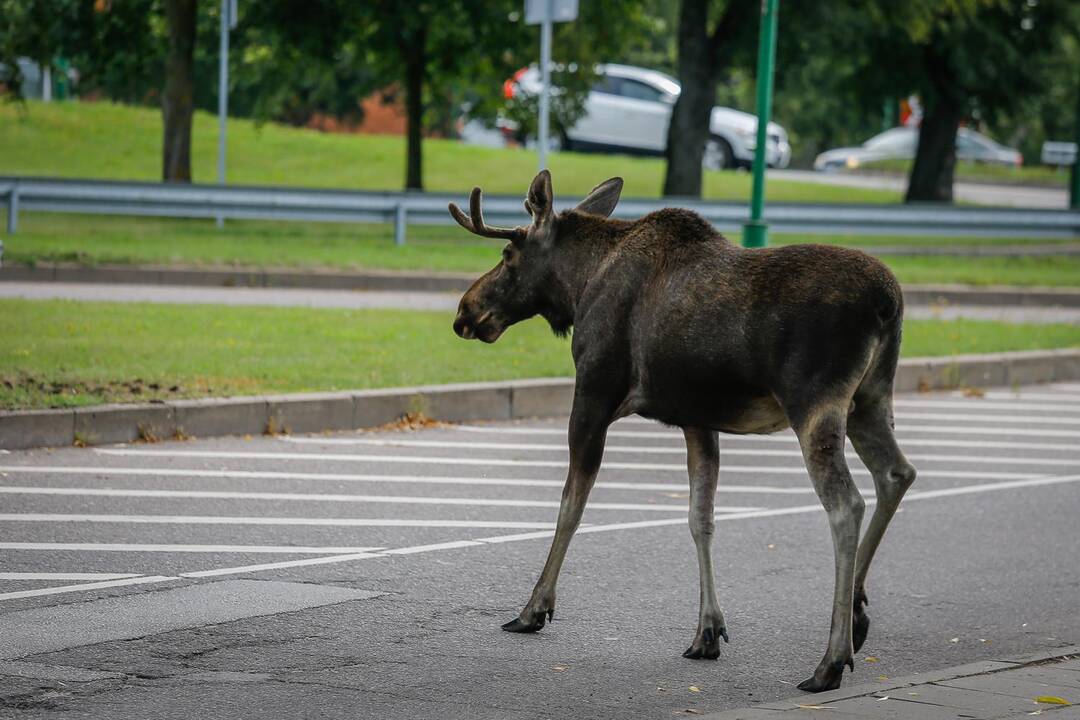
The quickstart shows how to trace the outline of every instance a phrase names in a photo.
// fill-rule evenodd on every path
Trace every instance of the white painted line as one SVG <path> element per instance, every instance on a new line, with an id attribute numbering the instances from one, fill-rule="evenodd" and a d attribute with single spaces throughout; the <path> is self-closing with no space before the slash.
<path id="1" fill-rule="evenodd" d="M 541 487 L 562 488 L 566 482 L 562 480 L 528 479 L 518 478 L 415 476 L 261 471 L 177 469 L 173 468 L 119 467 L 31 466 L 0 466 L 0 473 L 21 474 L 33 473 L 62 475 L 69 474 L 102 477 L 122 476 L 230 479 L 296 480 L 338 482 L 368 482 L 404 484 L 434 484 L 521 487 Z M 597 483 L 596 489 L 673 492 L 686 492 L 687 482 L 662 483 L 602 481 Z M 722 485 L 717 491 L 724 493 L 801 494 L 811 490 L 808 486 L 798 488 L 762 485 Z"/>
<path id="2" fill-rule="evenodd" d="M 86 583 L 76 585 L 60 586 L 4 593 L 0 594 L 0 601 L 4 600 L 51 595 L 77 591 L 93 590 L 132 585 L 158 583 L 177 580 L 177 577 L 165 576 L 147 576 L 120 580 Z"/>
<path id="3" fill-rule="evenodd" d="M 552 530 L 542 532 L 522 533 L 478 539 L 405 547 L 377 553 L 347 554 L 314 559 L 310 564 L 328 564 L 386 557 L 393 555 L 406 555 L 475 546 L 547 538 L 552 535 Z M 1080 475 L 1067 476 L 1050 476 L 1013 482 L 991 483 L 938 490 L 908 493 L 905 502 L 986 492 L 1080 482 Z M 152 576 L 129 579 L 0 594 L 0 600 L 85 590 L 128 584 L 165 582 L 179 578 L 163 576 Z M 821 504 L 813 504 L 718 516 L 716 521 L 721 522 L 822 512 Z M 686 520 L 681 518 L 590 526 L 584 526 L 577 531 L 584 534 L 682 524 Z M 202 577 L 214 573 L 220 575 L 296 566 L 305 561 L 287 561 L 259 566 L 244 566 L 206 571 L 200 574 L 190 573 L 185 577 Z M 873 497 L 866 500 L 868 507 L 876 502 Z"/>
<path id="4" fill-rule="evenodd" d="M 458 528 L 544 529 L 553 527 L 553 523 L 501 521 L 372 519 L 362 518 L 313 518 L 267 517 L 143 515 L 98 514 L 1 513 L 0 522 L 77 522 L 100 523 L 204 525 L 273 525 L 363 527 Z"/>
<path id="5" fill-rule="evenodd" d="M 180 577 L 191 578 L 212 577 L 226 575 L 296 567 L 327 564 L 380 557 L 378 555 L 367 553 L 356 553 L 324 557 L 285 561 L 214 569 L 184 573 Z"/>
<path id="6" fill-rule="evenodd" d="M 1080 403 L 1049 406 L 1044 403 L 1038 403 L 1018 401 L 1006 402 L 995 401 L 991 399 L 965 399 L 961 400 L 945 399 L 936 400 L 932 399 L 913 399 L 895 398 L 893 407 L 912 408 L 923 408 L 932 409 L 936 408 L 966 410 L 993 410 L 1026 411 L 1059 413 L 1066 412 L 1080 413 Z M 1007 419 L 1008 415 L 1003 415 L 1002 419 Z"/>
<path id="7" fill-rule="evenodd" d="M 1059 425 L 1080 425 L 1080 417 L 1070 417 L 1020 416 L 1009 414 L 1003 414 L 995 415 L 991 414 L 961 413 L 957 414 L 949 413 L 898 412 L 894 413 L 896 420 L 920 420 L 966 422 L 999 422 L 1006 421 L 1011 423 Z"/>
<path id="8" fill-rule="evenodd" d="M 354 554 L 382 550 L 382 547 L 285 546 L 231 545 L 138 544 L 118 543 L 71 543 L 49 542 L 0 542 L 0 550 L 28 551 L 33 550 L 65 551 L 118 552 L 200 553 L 279 554 L 310 554 L 318 555 L 341 554 Z"/>
<path id="9" fill-rule="evenodd" d="M 376 504 L 412 504 L 450 506 L 559 508 L 560 501 L 511 499 L 352 495 L 348 494 L 314 494 L 214 491 L 160 490 L 101 488 L 0 486 L 0 494 L 120 497 L 174 498 L 185 499 L 248 500 L 262 500 L 280 502 L 328 502 L 341 503 L 352 502 Z M 599 502 L 588 505 L 591 509 L 602 510 L 676 512 L 687 512 L 687 505 L 634 503 L 609 503 Z M 718 510 L 722 512 L 742 512 L 756 508 L 730 507 Z"/>
<path id="10" fill-rule="evenodd" d="M 20 572 L 0 572 L 0 580 L 51 580 L 74 581 L 94 581 L 117 580 L 130 578 L 141 577 L 141 574 L 133 573 L 118 574 L 114 573 L 52 573 L 46 572 L 42 573 Z"/>
<path id="11" fill-rule="evenodd" d="M 481 542 L 473 540 L 460 540 L 447 542 L 393 549 L 382 552 L 381 555 L 398 555 L 417 554 L 431 551 L 473 546 L 482 544 Z M 554 531 L 544 531 L 552 535 Z"/>
<path id="12" fill-rule="evenodd" d="M 286 438 L 290 442 L 301 444 L 375 445 L 393 447 L 427 447 L 436 448 L 550 452 L 567 453 L 566 445 L 538 443 L 506 443 L 490 442 L 399 440 L 390 441 L 361 439 Z M 982 462 L 997 464 L 1013 464 L 1063 466 L 1080 465 L 1080 460 L 1051 459 L 977 456 L 919 455 L 908 455 L 908 459 L 914 461 Z M 721 443 L 721 462 L 724 456 L 781 457 L 803 458 L 800 449 L 777 450 L 754 448 L 735 448 L 727 447 Z M 686 455 L 685 447 L 671 446 L 606 446 L 605 452 L 622 452 L 629 453 Z M 1062 445 L 1057 447 L 1080 452 L 1080 447 Z M 849 451 L 848 460 L 858 460 L 857 455 Z M 967 443 L 952 441 L 956 446 L 967 447 Z"/>
<path id="13" fill-rule="evenodd" d="M 566 461 L 526 460 L 499 458 L 418 457 L 394 455 L 377 456 L 342 454 L 236 452 L 232 451 L 152 451 L 129 449 L 97 450 L 101 454 L 111 455 L 163 457 L 192 457 L 265 460 L 272 461 L 290 460 L 317 461 L 374 462 L 480 466 L 541 467 L 566 468 Z M 605 462 L 602 467 L 609 469 L 672 472 L 684 474 L 688 471 L 684 464 L 616 462 Z M 724 466 L 728 473 L 778 474 L 805 474 L 805 467 L 800 466 Z M 1030 477 L 1031 473 L 964 472 L 956 471 L 935 471 L 940 477 L 986 477 L 1004 479 Z M 990 461 L 976 456 L 955 456 L 963 461 Z M 1008 462 L 1015 463 L 1024 461 L 1014 458 L 995 458 L 994 463 Z M 870 475 L 865 469 L 853 468 L 852 475 Z M 939 461 L 952 456 L 932 456 Z M 1059 461 L 1046 461 L 1053 464 Z"/>
<path id="14" fill-rule="evenodd" d="M 896 429 L 898 436 L 904 438 L 912 433 L 984 435 L 1029 436 L 1039 437 L 1080 438 L 1080 431 L 1007 427 L 974 428 L 970 427 L 939 425 L 908 425 L 900 424 Z M 527 435 L 551 435 L 566 438 L 568 432 L 563 428 L 536 427 L 468 426 L 459 426 L 453 429 L 473 433 Z M 658 439 L 683 441 L 682 433 L 676 430 L 648 431 L 608 430 L 608 437 L 636 439 Z M 795 442 L 795 435 L 789 430 L 770 435 L 721 435 L 721 445 L 727 442 L 755 441 L 778 442 Z"/>

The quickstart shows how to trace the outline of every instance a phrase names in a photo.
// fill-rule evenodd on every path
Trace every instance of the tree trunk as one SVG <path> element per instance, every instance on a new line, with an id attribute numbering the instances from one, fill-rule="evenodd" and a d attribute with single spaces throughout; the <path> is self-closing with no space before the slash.
<path id="1" fill-rule="evenodd" d="M 405 93 L 407 128 L 406 189 L 422 190 L 422 140 L 423 118 L 423 91 L 426 72 L 427 53 L 426 42 L 426 25 L 422 24 L 411 31 L 407 31 L 401 46 L 405 68 Z"/>
<path id="2" fill-rule="evenodd" d="M 195 24 L 197 0 L 166 0 L 165 5 L 168 30 L 168 46 L 165 85 L 162 105 L 164 125 L 163 150 L 163 180 L 167 182 L 191 182 L 192 177 L 190 156 L 193 108 L 193 62 L 195 38 Z"/>
<path id="3" fill-rule="evenodd" d="M 933 89 L 925 100 L 926 107 L 920 130 L 915 159 L 910 173 L 905 202 L 924 202 L 951 203 L 953 199 L 953 187 L 956 158 L 956 141 L 959 125 L 964 116 L 965 106 L 963 94 L 956 86 L 946 59 L 933 48 L 926 50 L 923 63 Z"/>
<path id="4" fill-rule="evenodd" d="M 717 74 L 711 58 L 708 33 L 708 0 L 682 0 L 678 32 L 678 70 L 681 92 L 674 106 L 668 131 L 665 155 L 667 160 L 663 191 L 664 196 L 679 196 L 700 197 L 702 189 L 702 161 L 705 144 L 708 138 L 711 111 L 714 103 Z"/>

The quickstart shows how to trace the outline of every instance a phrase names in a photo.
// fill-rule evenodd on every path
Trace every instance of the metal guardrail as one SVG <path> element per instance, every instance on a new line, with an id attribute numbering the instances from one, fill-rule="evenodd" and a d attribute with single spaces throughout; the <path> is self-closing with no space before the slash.
<path id="1" fill-rule="evenodd" d="M 252 186 L 177 184 L 56 179 L 0 176 L 0 199 L 6 198 L 8 234 L 16 233 L 20 212 L 46 212 L 169 217 L 279 220 L 317 222 L 393 223 L 396 244 L 404 244 L 408 224 L 454 225 L 446 209 L 449 201 L 467 204 L 467 194 L 350 191 Z M 772 231 L 817 234 L 1015 236 L 1030 238 L 1080 238 L 1080 211 L 1061 210 L 902 205 L 770 203 L 765 212 Z M 615 212 L 615 217 L 636 218 L 665 207 L 686 207 L 701 214 L 722 231 L 739 231 L 749 214 L 745 203 L 713 202 L 682 198 L 643 199 L 623 198 Z M 519 196 L 484 196 L 484 216 L 495 224 L 524 224 L 529 221 Z M 571 207 L 579 198 L 557 198 L 556 207 Z"/>

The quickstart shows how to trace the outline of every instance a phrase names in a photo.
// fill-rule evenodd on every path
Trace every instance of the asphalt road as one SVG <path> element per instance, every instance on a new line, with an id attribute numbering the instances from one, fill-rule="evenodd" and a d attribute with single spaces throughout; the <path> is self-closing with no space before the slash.
<path id="1" fill-rule="evenodd" d="M 62 299 L 97 302 L 149 302 L 173 304 L 215 304 L 219 305 L 367 309 L 395 309 L 425 311 L 456 311 L 461 293 L 330 290 L 287 288 L 239 288 L 95 283 L 27 282 L 0 281 L 0 298 L 18 298 L 36 300 Z M 1017 323 L 1061 323 L 1080 324 L 1080 308 L 1060 307 L 996 306 L 928 306 L 910 305 L 905 308 L 905 317 L 923 319 L 960 319 L 994 320 Z"/>
<path id="2" fill-rule="evenodd" d="M 536 636 L 508 635 L 498 628 L 520 610 L 543 562 L 565 471 L 565 419 L 303 437 L 255 437 L 0 454 L 0 717 L 129 718 L 666 718 L 792 696 L 825 649 L 832 578 L 830 537 L 791 435 L 723 438 L 716 552 L 719 592 L 732 636 L 717 662 L 683 660 L 696 621 L 697 577 L 686 517 L 685 459 L 679 433 L 635 418 L 619 422 L 610 434 L 604 468 L 561 578 L 555 621 Z M 885 540 L 869 584 L 871 631 L 847 684 L 1080 643 L 1080 383 L 987 392 L 984 398 L 944 394 L 900 397 L 897 404 L 899 438 L 920 475 Z M 869 489 L 868 475 L 853 461 L 857 483 Z"/>
<path id="3" fill-rule="evenodd" d="M 1068 205 L 1068 193 L 1066 189 L 1050 188 L 1018 185 L 981 183 L 958 181 L 953 184 L 956 201 L 974 204 L 1007 207 L 1058 209 L 1066 209 Z M 902 176 L 856 174 L 837 172 L 828 173 L 805 170 L 770 170 L 769 174 L 771 178 L 803 182 L 850 187 L 906 191 L 907 178 Z"/>

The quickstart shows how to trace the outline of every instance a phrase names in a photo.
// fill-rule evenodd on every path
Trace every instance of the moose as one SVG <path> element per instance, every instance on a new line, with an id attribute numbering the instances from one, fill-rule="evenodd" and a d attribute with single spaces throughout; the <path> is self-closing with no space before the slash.
<path id="1" fill-rule="evenodd" d="M 624 183 L 618 176 L 602 183 L 573 209 L 555 212 L 550 172 L 543 170 L 532 181 L 524 205 L 532 220 L 528 227 L 493 227 L 483 221 L 481 188 L 472 189 L 469 216 L 451 202 L 449 212 L 462 227 L 479 236 L 508 240 L 499 263 L 475 282 L 462 296 L 453 327 L 458 336 L 493 344 L 509 326 L 539 314 L 558 336 L 573 330 L 571 345 L 576 375 L 568 432 L 569 466 L 552 544 L 540 577 L 519 616 L 501 627 L 512 633 L 533 633 L 554 616 L 557 577 L 600 467 L 608 426 L 631 413 L 682 429 L 687 448 L 690 491 L 689 524 L 699 563 L 700 605 L 696 634 L 684 657 L 716 659 L 729 634 L 716 593 L 711 549 L 715 526 L 714 503 L 719 471 L 719 432 L 756 435 L 793 428 L 812 484 L 826 513 L 834 545 L 835 582 L 829 641 L 823 659 L 799 688 L 813 692 L 836 689 L 868 633 L 866 578 L 873 556 L 903 496 L 917 475 L 894 440 L 892 394 L 901 341 L 903 301 L 898 281 L 882 263 L 859 251 L 835 246 L 805 245 L 750 250 L 731 244 L 700 215 L 684 209 L 663 209 L 631 221 L 611 219 Z M 849 472 L 845 457 L 845 436 L 872 475 L 877 499 L 872 518 L 859 542 L 865 503 Z"/>

